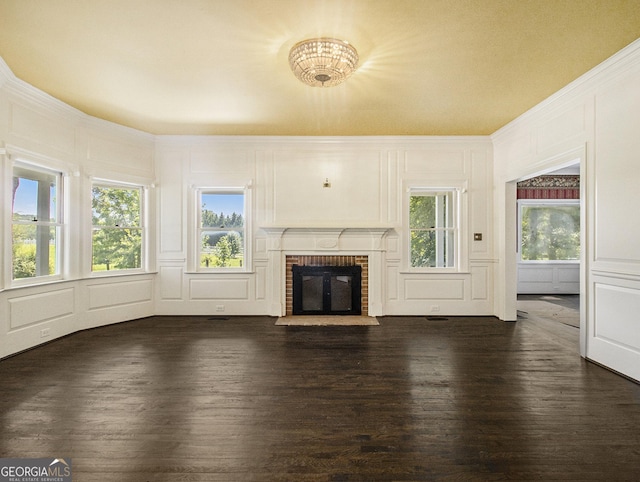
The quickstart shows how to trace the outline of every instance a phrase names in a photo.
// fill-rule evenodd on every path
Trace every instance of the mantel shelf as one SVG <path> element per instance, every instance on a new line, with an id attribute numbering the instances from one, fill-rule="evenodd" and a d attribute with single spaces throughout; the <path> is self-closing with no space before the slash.
<path id="1" fill-rule="evenodd" d="M 392 226 L 373 226 L 369 225 L 357 226 L 342 226 L 320 225 L 311 226 L 305 225 L 293 225 L 281 226 L 274 225 L 270 226 L 262 226 L 259 228 L 269 234 L 277 235 L 281 235 L 286 232 L 291 233 L 305 233 L 309 234 L 316 233 L 320 234 L 352 232 L 357 233 L 367 233 L 381 235 L 387 233 L 395 228 Z"/>

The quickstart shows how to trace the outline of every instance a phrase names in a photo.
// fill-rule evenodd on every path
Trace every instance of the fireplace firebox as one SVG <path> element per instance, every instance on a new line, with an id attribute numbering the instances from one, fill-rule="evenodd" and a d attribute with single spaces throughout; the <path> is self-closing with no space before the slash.
<path id="1" fill-rule="evenodd" d="M 292 265 L 293 279 L 293 315 L 361 315 L 361 266 L 308 266 Z"/>

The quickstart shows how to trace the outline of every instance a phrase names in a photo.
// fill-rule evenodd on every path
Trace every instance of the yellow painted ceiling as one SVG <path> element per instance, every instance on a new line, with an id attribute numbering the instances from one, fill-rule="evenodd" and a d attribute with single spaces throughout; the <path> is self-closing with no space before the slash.
<path id="1" fill-rule="evenodd" d="M 640 0 L 0 0 L 0 55 L 17 77 L 88 114 L 156 134 L 277 135 L 485 135 L 493 132 L 640 37 Z M 288 67 L 288 51 L 298 40 L 328 35 L 352 42 L 360 54 L 360 68 L 346 83 L 330 88 L 310 88 L 296 79 Z"/>

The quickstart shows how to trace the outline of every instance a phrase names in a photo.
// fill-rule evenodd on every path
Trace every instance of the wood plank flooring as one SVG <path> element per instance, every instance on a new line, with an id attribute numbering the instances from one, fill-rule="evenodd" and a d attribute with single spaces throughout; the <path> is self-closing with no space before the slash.
<path id="1" fill-rule="evenodd" d="M 573 346 L 569 331 L 557 337 L 552 326 L 541 327 L 528 319 L 508 324 L 489 317 L 462 317 L 428 320 L 424 317 L 384 317 L 376 327 L 277 327 L 269 317 L 154 317 L 77 333 L 0 362 L 0 457 L 71 457 L 75 482 L 208 481 L 324 481 L 497 480 L 638 480 L 640 472 L 640 386 L 578 357 L 576 328 L 561 326 L 576 333 Z"/>

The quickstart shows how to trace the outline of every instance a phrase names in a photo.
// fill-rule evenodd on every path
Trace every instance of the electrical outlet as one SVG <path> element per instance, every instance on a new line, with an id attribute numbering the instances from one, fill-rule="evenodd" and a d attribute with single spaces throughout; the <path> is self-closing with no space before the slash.
<path id="1" fill-rule="evenodd" d="M 40 330 L 40 334 L 41 338 L 44 338 L 50 336 L 50 330 L 49 328 L 45 328 Z"/>
<path id="2" fill-rule="evenodd" d="M 225 310 L 225 306 L 223 305 L 216 305 L 216 311 L 219 312 L 224 312 Z"/>
<path id="3" fill-rule="evenodd" d="M 440 306 L 438 305 L 432 305 L 431 308 L 431 312 L 439 312 L 440 310 Z"/>

